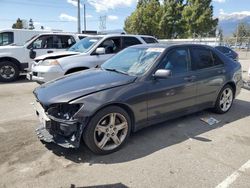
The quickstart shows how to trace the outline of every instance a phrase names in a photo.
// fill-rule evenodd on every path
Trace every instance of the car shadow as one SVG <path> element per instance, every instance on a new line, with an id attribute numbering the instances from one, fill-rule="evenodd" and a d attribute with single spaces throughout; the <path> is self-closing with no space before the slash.
<path id="1" fill-rule="evenodd" d="M 1 82 L 0 80 L 0 84 L 10 84 L 25 83 L 33 82 L 35 81 L 31 81 L 27 79 L 25 75 L 23 75 L 19 76 L 19 77 L 16 81 L 10 82 Z"/>
<path id="2" fill-rule="evenodd" d="M 72 185 L 68 188 L 129 188 L 127 186 L 121 183 L 117 183 L 115 184 L 108 184 L 102 185 L 88 186 L 84 186 L 78 187 L 73 184 L 70 184 Z"/>
<path id="3" fill-rule="evenodd" d="M 89 165 L 102 163 L 107 164 L 120 163 L 138 159 L 144 157 L 160 150 L 167 147 L 183 142 L 190 138 L 202 142 L 213 142 L 208 138 L 200 136 L 202 134 L 212 130 L 218 128 L 225 126 L 232 126 L 229 123 L 239 120 L 250 115 L 250 102 L 235 99 L 234 104 L 228 113 L 222 115 L 213 113 L 209 111 L 203 111 L 193 114 L 172 120 L 145 128 L 131 135 L 127 143 L 118 151 L 114 153 L 107 155 L 94 155 L 83 143 L 79 149 L 66 149 L 56 145 L 57 144 L 45 144 L 45 146 L 55 154 L 63 157 L 76 163 L 89 163 Z M 211 126 L 200 120 L 203 117 L 213 117 L 220 121 L 219 123 Z"/>

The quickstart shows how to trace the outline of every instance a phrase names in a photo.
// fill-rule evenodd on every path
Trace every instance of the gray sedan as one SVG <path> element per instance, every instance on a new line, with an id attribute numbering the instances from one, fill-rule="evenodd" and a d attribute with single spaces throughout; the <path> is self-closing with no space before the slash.
<path id="1" fill-rule="evenodd" d="M 231 108 L 234 98 L 239 94 L 242 84 L 241 65 L 211 47 L 202 45 L 172 45 L 168 46 L 156 44 L 158 45 L 140 45 L 128 48 L 122 51 L 103 64 L 99 69 L 91 69 L 70 75 L 48 83 L 37 88 L 34 92 L 37 100 L 35 103 L 36 113 L 40 120 L 40 126 L 37 130 L 40 139 L 46 142 L 53 142 L 64 147 L 79 147 L 81 137 L 92 151 L 98 154 L 107 154 L 115 151 L 122 147 L 129 137 L 130 133 L 138 130 L 144 127 L 155 124 L 174 118 L 212 107 L 216 113 L 226 113 Z"/>

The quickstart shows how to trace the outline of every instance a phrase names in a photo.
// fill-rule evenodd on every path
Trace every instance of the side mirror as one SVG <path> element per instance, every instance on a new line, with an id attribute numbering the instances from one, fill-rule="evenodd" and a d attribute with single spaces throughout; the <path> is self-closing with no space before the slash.
<path id="1" fill-rule="evenodd" d="M 95 53 L 98 55 L 106 54 L 105 53 L 105 48 L 101 47 L 100 47 L 96 49 Z"/>
<path id="2" fill-rule="evenodd" d="M 29 55 L 31 59 L 34 59 L 36 57 L 36 53 L 33 49 L 32 47 L 30 50 L 30 51 Z"/>
<path id="3" fill-rule="evenodd" d="M 157 78 L 164 79 L 169 78 L 171 75 L 171 70 L 167 69 L 158 69 L 153 76 L 155 77 L 153 78 Z"/>

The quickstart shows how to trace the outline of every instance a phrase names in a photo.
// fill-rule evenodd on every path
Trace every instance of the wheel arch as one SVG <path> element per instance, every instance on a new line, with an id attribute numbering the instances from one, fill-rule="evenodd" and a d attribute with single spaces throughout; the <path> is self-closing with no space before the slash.
<path id="1" fill-rule="evenodd" d="M 86 70 L 90 68 L 88 67 L 76 67 L 72 68 L 66 71 L 65 75 L 79 71 Z"/>
<path id="2" fill-rule="evenodd" d="M 236 84 L 232 81 L 230 81 L 225 84 L 224 85 L 222 88 L 226 86 L 226 85 L 230 85 L 232 87 L 233 91 L 233 96 L 235 99 L 236 89 Z"/>
<path id="3" fill-rule="evenodd" d="M 20 71 L 21 69 L 21 63 L 16 59 L 12 57 L 1 57 L 0 59 L 0 63 L 5 61 L 9 61 L 17 65 Z"/>
<path id="4" fill-rule="evenodd" d="M 129 107 L 129 105 L 123 103 L 117 102 L 111 102 L 113 103 L 106 104 L 97 109 L 91 116 L 90 119 L 97 113 L 102 110 L 111 106 L 117 106 L 121 108 L 127 112 L 131 119 L 131 127 L 132 125 L 131 129 L 133 133 L 135 130 L 135 115 L 131 107 Z"/>

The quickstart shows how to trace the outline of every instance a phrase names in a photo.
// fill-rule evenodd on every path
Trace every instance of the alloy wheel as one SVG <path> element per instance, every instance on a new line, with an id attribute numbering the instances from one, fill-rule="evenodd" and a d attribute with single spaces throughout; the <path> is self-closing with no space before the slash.
<path id="1" fill-rule="evenodd" d="M 101 119 L 96 126 L 94 133 L 94 140 L 96 145 L 99 149 L 108 151 L 116 148 L 122 144 L 126 137 L 128 133 L 128 123 L 126 119 L 122 114 L 118 113 L 110 113 L 101 118 Z"/>
<path id="2" fill-rule="evenodd" d="M 232 104 L 233 98 L 233 93 L 231 89 L 230 88 L 226 88 L 222 93 L 221 95 L 219 104 L 222 111 L 224 112 L 228 111 Z"/>

